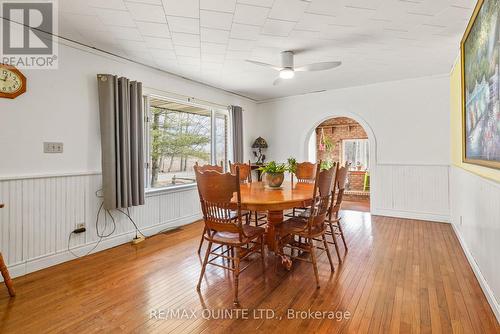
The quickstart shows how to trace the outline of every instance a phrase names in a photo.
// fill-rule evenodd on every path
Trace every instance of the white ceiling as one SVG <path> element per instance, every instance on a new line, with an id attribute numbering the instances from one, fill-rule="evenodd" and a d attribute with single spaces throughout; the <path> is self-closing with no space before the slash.
<path id="1" fill-rule="evenodd" d="M 255 99 L 261 100 L 316 91 L 426 75 L 448 73 L 458 53 L 460 39 L 474 6 L 476 0 L 208 0 L 64 0 L 59 2 L 60 16 L 59 35 L 177 74 Z M 278 74 L 273 70 L 244 62 L 245 58 L 280 65 L 279 53 L 284 50 L 296 50 L 295 64 L 299 66 L 313 62 L 342 60 L 343 66 L 323 72 L 298 73 L 295 79 L 276 87 L 271 84 Z"/>

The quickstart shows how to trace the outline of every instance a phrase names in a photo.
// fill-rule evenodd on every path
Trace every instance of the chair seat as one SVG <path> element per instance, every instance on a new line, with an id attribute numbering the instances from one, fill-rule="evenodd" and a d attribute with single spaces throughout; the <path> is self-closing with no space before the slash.
<path id="1" fill-rule="evenodd" d="M 285 221 L 280 225 L 279 224 L 278 230 L 281 235 L 291 234 L 306 237 L 314 237 L 323 233 L 324 231 L 324 223 L 319 226 L 315 225 L 310 232 L 307 228 L 308 220 L 300 217 L 295 217 L 289 219 Z"/>
<path id="2" fill-rule="evenodd" d="M 248 225 L 242 225 L 243 230 L 246 237 L 240 243 L 239 235 L 238 233 L 228 232 L 216 232 L 211 239 L 213 242 L 225 244 L 236 245 L 246 244 L 256 238 L 259 237 L 265 233 L 265 229 L 264 228 Z"/>

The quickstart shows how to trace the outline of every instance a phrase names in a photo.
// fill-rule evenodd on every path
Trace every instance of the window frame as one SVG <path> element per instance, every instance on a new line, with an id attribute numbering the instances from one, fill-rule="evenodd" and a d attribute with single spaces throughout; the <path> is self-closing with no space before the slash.
<path id="1" fill-rule="evenodd" d="M 217 115 L 222 115 L 226 117 L 227 123 L 227 160 L 224 166 L 226 168 L 227 162 L 232 159 L 232 128 L 231 113 L 229 112 L 230 106 L 225 107 L 210 103 L 195 102 L 193 98 L 181 98 L 158 94 L 150 93 L 143 94 L 144 114 L 144 151 L 145 171 L 144 175 L 145 179 L 145 193 L 152 193 L 165 192 L 192 188 L 196 187 L 196 182 L 189 184 L 184 184 L 160 187 L 152 187 L 150 182 L 151 174 L 151 168 L 150 164 L 151 158 L 151 120 L 152 116 L 150 108 L 150 99 L 154 98 L 205 109 L 210 111 L 211 123 L 210 136 L 211 134 L 210 151 L 210 164 L 216 164 L 216 119 Z"/>
<path id="2" fill-rule="evenodd" d="M 370 164 L 370 153 L 371 155 L 370 148 L 370 143 L 368 138 L 347 138 L 341 140 L 342 144 L 341 146 L 342 150 L 341 152 L 340 159 L 343 167 L 344 166 L 345 166 L 347 161 L 345 159 L 345 153 L 346 149 L 345 148 L 346 142 L 361 141 L 362 141 L 366 142 L 367 146 L 368 158 L 366 162 L 367 166 L 366 172 L 367 171 L 369 171 L 371 167 Z"/>

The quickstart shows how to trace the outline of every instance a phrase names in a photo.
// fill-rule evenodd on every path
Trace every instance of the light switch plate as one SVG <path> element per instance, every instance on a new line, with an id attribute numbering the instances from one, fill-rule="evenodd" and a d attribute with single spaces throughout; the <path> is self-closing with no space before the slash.
<path id="1" fill-rule="evenodd" d="M 44 153 L 63 153 L 63 143 L 61 142 L 44 142 Z"/>

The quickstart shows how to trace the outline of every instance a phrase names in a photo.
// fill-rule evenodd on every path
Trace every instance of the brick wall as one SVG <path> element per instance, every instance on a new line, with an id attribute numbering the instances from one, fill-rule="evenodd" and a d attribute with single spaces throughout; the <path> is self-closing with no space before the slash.
<path id="1" fill-rule="evenodd" d="M 351 171 L 348 173 L 349 185 L 349 190 L 363 190 L 364 186 L 364 180 L 365 172 Z"/>
<path id="2" fill-rule="evenodd" d="M 342 140 L 347 139 L 366 139 L 368 138 L 366 133 L 362 126 L 352 119 L 344 117 L 338 117 L 326 121 L 320 124 L 316 129 L 317 157 L 318 160 L 327 160 L 340 161 L 342 146 Z M 350 171 L 349 174 L 350 185 L 349 190 L 363 190 L 364 180 L 364 172 Z M 332 151 L 320 151 L 319 146 L 321 134 L 321 129 L 323 129 L 324 137 L 329 139 L 332 144 L 334 145 Z"/>
<path id="3" fill-rule="evenodd" d="M 368 139 L 367 135 L 362 126 L 352 119 L 343 117 L 338 117 L 326 121 L 322 123 L 316 128 L 317 144 L 317 160 L 327 160 L 340 161 L 341 152 L 342 146 L 341 141 L 344 139 Z M 333 150 L 330 152 L 319 150 L 319 146 L 321 134 L 321 128 L 323 131 L 324 137 L 329 139 L 334 145 Z"/>

